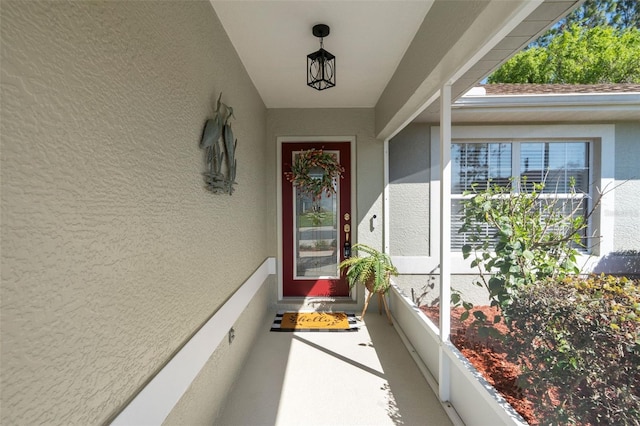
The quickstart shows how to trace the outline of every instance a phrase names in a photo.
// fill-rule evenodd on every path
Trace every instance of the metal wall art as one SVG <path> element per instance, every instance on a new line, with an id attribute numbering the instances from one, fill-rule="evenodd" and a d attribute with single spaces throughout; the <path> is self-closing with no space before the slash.
<path id="1" fill-rule="evenodd" d="M 227 193 L 231 196 L 235 190 L 236 166 L 235 154 L 237 145 L 237 139 L 234 139 L 233 131 L 229 122 L 230 118 L 236 118 L 233 114 L 233 108 L 221 102 L 222 92 L 217 101 L 217 105 L 214 118 L 206 120 L 200 147 L 205 149 L 205 164 L 206 170 L 203 174 L 207 190 L 216 193 Z"/>

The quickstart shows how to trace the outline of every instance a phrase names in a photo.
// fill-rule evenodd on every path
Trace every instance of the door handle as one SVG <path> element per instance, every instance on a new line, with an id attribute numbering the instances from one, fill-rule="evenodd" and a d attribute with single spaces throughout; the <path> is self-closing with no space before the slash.
<path id="1" fill-rule="evenodd" d="M 349 239 L 350 230 L 350 226 L 349 224 L 345 224 L 343 228 L 345 233 L 344 252 L 344 258 L 346 259 L 350 257 L 351 257 L 351 245 Z"/>

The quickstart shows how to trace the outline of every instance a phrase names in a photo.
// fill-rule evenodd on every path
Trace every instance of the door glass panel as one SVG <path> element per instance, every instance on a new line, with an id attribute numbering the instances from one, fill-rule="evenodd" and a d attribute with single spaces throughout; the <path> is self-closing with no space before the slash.
<path id="1" fill-rule="evenodd" d="M 338 216 L 339 185 L 334 180 L 334 186 L 338 194 L 331 194 L 323 193 L 321 197 L 315 199 L 295 185 L 294 188 L 295 201 L 293 204 L 295 221 L 294 225 L 295 245 L 295 279 L 324 278 L 339 278 L 338 267 L 339 260 L 337 247 L 341 247 L 338 240 Z M 310 170 L 310 176 L 314 178 L 314 172 L 319 179 L 322 175 L 322 169 Z"/>

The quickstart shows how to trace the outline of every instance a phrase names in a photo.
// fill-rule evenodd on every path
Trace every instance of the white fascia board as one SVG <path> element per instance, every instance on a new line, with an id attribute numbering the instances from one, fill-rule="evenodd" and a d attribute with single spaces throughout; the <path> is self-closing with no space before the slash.
<path id="1" fill-rule="evenodd" d="M 596 107 L 600 110 L 610 108 L 634 110 L 638 110 L 640 116 L 640 93 L 630 92 L 628 93 L 550 94 L 506 95 L 472 96 L 466 96 L 462 97 L 455 102 L 451 108 L 456 109 L 485 108 L 497 109 L 504 108 L 537 108 L 554 109 L 560 107 L 574 107 L 582 109 L 590 107 Z"/>

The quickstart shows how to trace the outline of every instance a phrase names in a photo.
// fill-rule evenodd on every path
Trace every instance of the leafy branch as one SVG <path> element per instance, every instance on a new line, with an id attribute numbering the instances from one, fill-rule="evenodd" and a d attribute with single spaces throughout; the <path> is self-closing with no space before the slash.
<path id="1" fill-rule="evenodd" d="M 463 223 L 459 231 L 468 235 L 468 243 L 462 247 L 463 258 L 471 260 L 471 267 L 477 269 L 479 277 L 475 284 L 485 288 L 489 295 L 491 306 L 499 308 L 508 325 L 511 317 L 509 307 L 522 289 L 538 281 L 550 278 L 561 279 L 568 275 L 581 273 L 576 261 L 581 247 L 586 249 L 587 239 L 586 232 L 588 221 L 599 206 L 604 195 L 615 188 L 598 192 L 598 197 L 586 213 L 584 204 L 588 199 L 584 194 L 577 194 L 574 178 L 569 180 L 569 195 L 563 200 L 555 193 L 548 197 L 545 192 L 545 182 L 527 182 L 526 177 L 518 182 L 511 180 L 509 185 L 502 186 L 489 183 L 483 191 L 475 185 L 463 195 L 469 197 L 462 202 Z M 452 302 L 465 308 L 462 319 L 467 319 L 474 305 L 463 301 L 461 294 L 453 293 Z M 487 319 L 482 312 L 474 312 L 476 326 L 483 324 Z M 493 231 L 489 238 L 480 231 L 488 228 Z M 519 192 L 512 191 L 514 185 L 519 183 Z M 493 322 L 501 320 L 498 314 Z"/>

